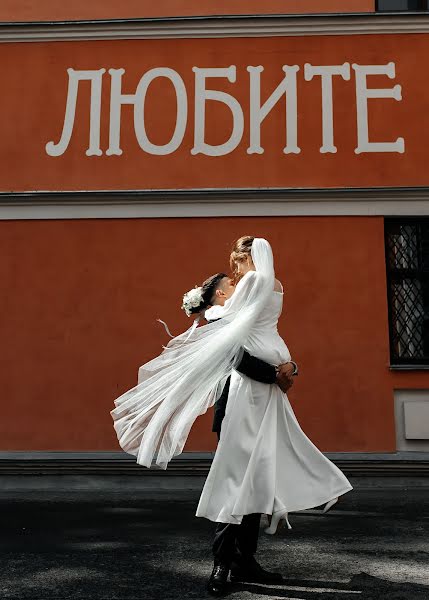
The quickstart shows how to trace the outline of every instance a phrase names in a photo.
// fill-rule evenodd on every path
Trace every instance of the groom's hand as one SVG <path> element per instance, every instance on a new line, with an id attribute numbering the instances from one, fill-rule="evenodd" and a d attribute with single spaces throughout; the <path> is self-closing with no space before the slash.
<path id="1" fill-rule="evenodd" d="M 288 391 L 293 384 L 293 380 L 291 375 L 290 377 L 286 372 L 278 371 L 276 379 L 277 384 L 284 393 Z"/>
<path id="2" fill-rule="evenodd" d="M 289 363 L 284 363 L 280 365 L 277 369 L 277 374 L 276 381 L 280 388 L 284 393 L 288 391 L 293 384 L 293 374 L 295 370 L 295 365 L 291 362 L 287 362 Z"/>
<path id="3" fill-rule="evenodd" d="M 286 363 L 279 365 L 278 369 L 278 373 L 288 378 L 291 378 L 294 372 L 295 368 L 293 363 L 289 362 Z"/>

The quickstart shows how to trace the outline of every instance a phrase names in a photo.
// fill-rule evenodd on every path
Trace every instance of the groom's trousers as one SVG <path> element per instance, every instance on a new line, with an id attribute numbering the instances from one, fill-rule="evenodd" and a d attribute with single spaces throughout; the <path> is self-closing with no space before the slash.
<path id="1" fill-rule="evenodd" d="M 244 565 L 250 562 L 257 549 L 261 516 L 260 512 L 255 514 L 244 515 L 241 524 L 217 523 L 213 544 L 214 563 L 223 562 L 229 563 L 233 561 Z M 242 358 L 237 370 L 250 378 L 263 383 L 272 384 L 276 382 L 276 371 L 275 367 L 243 351 Z M 230 379 L 228 379 L 220 396 L 216 403 L 212 430 L 216 432 L 219 440 L 222 422 L 225 414 L 228 399 Z"/>
<path id="2" fill-rule="evenodd" d="M 261 516 L 260 512 L 252 514 L 244 515 L 241 524 L 224 523 L 220 522 L 216 524 L 213 546 L 214 561 L 216 564 L 220 562 L 227 563 L 235 562 L 239 564 L 245 564 L 249 562 L 257 550 Z M 220 432 L 218 432 L 218 440 L 220 436 Z"/>

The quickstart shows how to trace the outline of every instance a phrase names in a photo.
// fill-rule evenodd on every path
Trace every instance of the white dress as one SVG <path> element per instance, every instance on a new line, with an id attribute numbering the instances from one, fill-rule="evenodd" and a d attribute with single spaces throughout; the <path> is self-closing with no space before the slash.
<path id="1" fill-rule="evenodd" d="M 266 384 L 255 381 L 233 369 L 225 415 L 222 425 L 220 440 L 195 514 L 216 522 L 241 523 L 243 515 L 254 513 L 271 514 L 279 510 L 298 511 L 318 506 L 353 489 L 345 475 L 329 460 L 325 457 L 303 432 L 295 416 L 286 394 L 275 384 Z M 287 346 L 277 331 L 277 323 L 282 310 L 283 293 L 273 291 L 272 296 L 255 322 L 245 345 L 245 349 L 254 356 L 275 365 L 287 362 L 291 357 Z"/>

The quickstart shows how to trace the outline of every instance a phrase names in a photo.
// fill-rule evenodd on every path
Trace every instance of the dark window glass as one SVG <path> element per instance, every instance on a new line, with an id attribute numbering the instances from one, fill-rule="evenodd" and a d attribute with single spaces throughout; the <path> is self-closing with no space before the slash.
<path id="1" fill-rule="evenodd" d="M 379 12 L 410 11 L 424 11 L 429 9 L 429 0 L 378 0 L 376 4 L 376 10 Z"/>
<path id="2" fill-rule="evenodd" d="M 390 341 L 390 352 L 391 364 L 402 365 L 429 364 L 429 218 L 423 218 L 395 219 L 385 219 L 385 239 L 388 297 Z"/>

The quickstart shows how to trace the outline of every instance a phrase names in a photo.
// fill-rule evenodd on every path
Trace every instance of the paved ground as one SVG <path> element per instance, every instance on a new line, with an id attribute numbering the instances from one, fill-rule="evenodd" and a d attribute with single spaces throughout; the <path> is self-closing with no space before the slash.
<path id="1" fill-rule="evenodd" d="M 213 524 L 204 519 L 194 517 L 198 495 L 193 492 L 177 492 L 174 500 L 170 493 L 136 492 L 119 492 L 18 493 L 0 492 L 0 599 L 39 600 L 158 600 L 207 598 L 204 587 L 211 568 L 210 546 Z M 354 600 L 429 600 L 429 489 L 369 490 L 356 489 L 345 496 L 337 509 L 324 516 L 313 510 L 290 516 L 292 530 L 284 530 L 276 536 L 268 536 L 262 530 L 258 558 L 265 567 L 282 571 L 286 578 L 284 585 L 270 586 L 231 583 L 229 599 Z"/>

